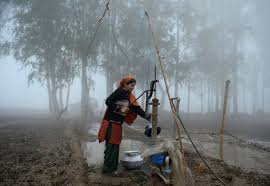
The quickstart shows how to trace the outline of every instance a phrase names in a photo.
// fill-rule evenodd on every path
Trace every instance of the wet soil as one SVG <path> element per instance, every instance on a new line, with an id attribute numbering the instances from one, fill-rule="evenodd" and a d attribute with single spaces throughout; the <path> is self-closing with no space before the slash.
<path id="1" fill-rule="evenodd" d="M 243 186 L 270 186 L 270 174 L 262 174 L 252 170 L 244 170 L 239 167 L 229 165 L 222 161 L 218 159 L 211 157 L 207 156 L 205 153 L 201 152 L 202 155 L 213 171 L 220 179 L 228 185 Z M 203 163 L 193 148 L 190 144 L 184 144 L 184 157 L 188 167 L 189 167 L 193 176 L 195 182 L 195 186 L 222 185 L 211 173 Z M 125 131 L 125 135 L 132 139 L 140 141 L 145 142 L 143 133 L 140 130 L 132 129 L 128 127 L 124 127 Z"/>
<path id="2" fill-rule="evenodd" d="M 105 185 L 155 185 L 160 186 L 165 184 L 155 175 L 147 174 L 137 170 L 133 171 L 126 171 L 123 167 L 119 167 L 120 175 L 116 177 L 111 175 L 105 175 L 101 174 L 101 165 L 87 165 L 81 149 L 81 140 L 86 139 L 78 131 L 79 122 L 68 120 L 59 121 L 45 117 L 6 117 L 0 119 L 0 185 L 81 185 L 96 185 L 100 186 Z M 253 171 L 243 171 L 242 169 L 228 165 L 214 158 L 204 156 L 212 169 L 227 185 L 270 185 L 270 175 L 259 174 Z M 191 169 L 195 181 L 195 185 L 221 185 L 214 177 L 204 166 L 198 156 L 192 150 L 187 148 L 185 152 L 185 157 L 187 164 Z M 124 135 L 124 139 L 130 139 L 145 142 L 143 135 L 138 131 L 131 128 L 125 128 Z"/>
<path id="3" fill-rule="evenodd" d="M 72 185 L 76 186 L 85 185 L 98 185 L 102 186 L 109 185 L 123 185 L 127 186 L 140 185 L 155 185 L 160 186 L 164 185 L 157 176 L 149 177 L 140 171 L 125 171 L 120 165 L 119 170 L 121 174 L 118 176 L 107 175 L 101 174 L 101 166 L 91 165 L 87 165 L 87 162 L 83 155 L 81 148 L 81 140 L 85 140 L 85 136 L 83 136 L 80 129 L 80 125 L 78 121 L 64 120 L 59 121 L 46 117 L 41 116 L 37 117 L 30 117 L 26 116 L 20 117 L 8 116 L 10 117 L 0 117 L 0 186 L 29 185 L 33 186 L 38 185 L 52 186 L 57 185 Z M 103 153 L 99 155 L 104 156 Z"/>
<path id="4" fill-rule="evenodd" d="M 83 159 L 80 149 L 80 144 L 73 125 L 68 121 L 58 121 L 47 118 L 13 117 L 11 118 L 1 118 L 0 129 L 0 185 L 86 185 L 87 183 L 86 169 L 87 165 Z"/>

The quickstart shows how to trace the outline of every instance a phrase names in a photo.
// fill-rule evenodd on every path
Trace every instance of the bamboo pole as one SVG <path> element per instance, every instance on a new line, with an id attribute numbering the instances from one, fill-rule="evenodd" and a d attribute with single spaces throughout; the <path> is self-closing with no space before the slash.
<path id="1" fill-rule="evenodd" d="M 227 106 L 227 101 L 229 89 L 230 80 L 227 80 L 226 83 L 225 89 L 224 100 L 223 109 L 222 124 L 220 132 L 220 159 L 223 160 L 224 160 L 223 142 L 224 140 L 223 138 L 224 132 L 225 118 Z"/>
<path id="2" fill-rule="evenodd" d="M 176 98 L 171 98 L 171 99 L 174 105 L 174 100 L 176 100 L 176 107 L 175 105 L 176 109 L 176 113 L 179 113 L 180 102 L 180 98 L 178 97 L 174 97 Z M 173 133 L 173 139 L 178 139 L 181 137 L 177 136 L 177 132 L 176 134 L 177 130 L 177 127 L 176 129 L 177 124 L 175 120 L 174 122 Z"/>
<path id="3" fill-rule="evenodd" d="M 181 142 L 180 125 L 181 125 L 179 120 L 177 119 L 177 115 L 175 110 L 173 106 L 173 104 L 170 98 L 171 98 L 169 90 L 169 86 L 166 78 L 165 75 L 164 66 L 163 68 L 162 60 L 160 54 L 160 52 L 157 45 L 157 40 L 152 28 L 151 22 L 147 12 L 145 12 L 145 14 L 147 18 L 152 37 L 153 41 L 153 44 L 157 54 L 158 59 L 158 63 L 160 67 L 161 71 L 164 81 L 167 94 L 171 110 L 173 118 L 174 118 L 175 122 L 176 124 L 177 122 L 177 129 L 178 135 L 180 138 L 180 144 Z"/>

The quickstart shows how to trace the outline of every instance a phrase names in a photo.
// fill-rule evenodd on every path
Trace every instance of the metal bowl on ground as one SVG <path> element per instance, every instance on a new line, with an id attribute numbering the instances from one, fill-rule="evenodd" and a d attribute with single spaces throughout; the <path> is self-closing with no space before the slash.
<path id="1" fill-rule="evenodd" d="M 138 169 L 142 167 L 144 163 L 143 159 L 140 152 L 136 151 L 123 151 L 124 155 L 122 159 L 120 161 L 123 166 L 124 167 L 129 170 Z"/>

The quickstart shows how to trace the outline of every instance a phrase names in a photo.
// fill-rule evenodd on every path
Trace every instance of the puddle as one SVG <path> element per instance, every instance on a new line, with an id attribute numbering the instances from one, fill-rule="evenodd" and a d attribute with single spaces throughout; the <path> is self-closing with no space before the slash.
<path id="1" fill-rule="evenodd" d="M 269 161 L 270 157 L 270 153 L 265 151 L 255 149 L 248 146 L 242 145 L 225 137 L 224 140 L 224 159 L 228 164 L 238 166 L 245 169 L 252 169 L 262 173 L 270 174 L 270 163 Z M 92 141 L 82 141 L 81 146 L 84 155 L 89 165 L 102 165 L 103 161 L 105 146 L 104 142 L 100 144 L 96 138 Z M 199 135 L 195 136 L 191 136 L 199 150 L 209 156 L 219 159 L 219 138 L 206 135 Z M 130 139 L 123 139 L 120 145 L 120 160 L 123 155 L 122 151 L 132 150 L 136 150 L 142 153 L 147 147 L 145 140 L 139 141 L 131 140 L 132 136 L 128 136 Z M 91 126 L 93 127 L 88 131 L 90 136 L 94 137 L 98 134 L 99 124 L 96 124 Z M 191 145 L 187 138 L 181 141 L 189 146 Z"/>
<path id="2" fill-rule="evenodd" d="M 88 165 L 102 165 L 103 163 L 103 156 L 105 148 L 104 147 L 104 143 L 100 144 L 97 139 L 96 141 L 92 142 L 87 142 L 83 141 L 81 142 L 81 146 L 83 153 L 83 154 L 86 159 Z"/>
<path id="3" fill-rule="evenodd" d="M 100 124 L 96 123 L 97 124 L 92 125 L 90 129 L 89 128 L 88 133 L 93 135 L 97 135 L 99 130 Z"/>
<path id="4" fill-rule="evenodd" d="M 105 146 L 105 142 L 101 143 L 100 144 L 98 140 L 95 140 L 91 141 L 83 141 L 81 142 L 81 146 L 83 153 L 84 157 L 85 157 L 88 164 L 89 165 L 97 165 L 95 166 L 102 165 L 103 163 L 104 154 Z M 141 152 L 142 152 L 146 149 L 146 145 L 142 142 L 128 139 L 123 139 L 120 145 L 120 151 L 119 158 L 120 160 L 123 155 L 123 151 L 134 150 Z M 99 128 L 99 124 L 94 124 L 91 129 L 88 130 L 89 135 L 92 136 L 96 136 L 98 132 Z"/>
<path id="5" fill-rule="evenodd" d="M 105 144 L 104 142 L 100 144 L 97 139 L 96 141 L 92 142 L 88 142 L 82 141 L 81 143 L 81 147 L 83 151 L 84 156 L 86 159 L 88 164 L 91 165 L 102 165 L 103 163 L 104 152 L 105 148 Z M 123 151 L 134 150 L 141 152 L 143 152 L 144 151 L 146 147 L 145 146 L 142 142 L 138 141 L 130 140 L 122 140 L 121 144 L 120 145 L 120 151 L 119 158 L 120 160 L 123 155 Z"/>
<path id="6" fill-rule="evenodd" d="M 270 174 L 270 163 L 269 161 L 270 157 L 270 153 L 266 151 L 256 149 L 246 145 L 242 145 L 228 139 L 224 138 L 224 158 L 225 162 L 231 165 L 239 166 L 240 167 L 246 169 L 250 169 L 255 170 L 261 173 Z M 197 148 L 206 155 L 219 159 L 219 141 L 215 138 L 208 138 L 209 140 L 207 141 L 205 136 L 199 138 L 193 136 L 193 139 Z M 187 139 L 183 139 L 183 143 L 191 145 L 190 144 L 190 143 Z"/>

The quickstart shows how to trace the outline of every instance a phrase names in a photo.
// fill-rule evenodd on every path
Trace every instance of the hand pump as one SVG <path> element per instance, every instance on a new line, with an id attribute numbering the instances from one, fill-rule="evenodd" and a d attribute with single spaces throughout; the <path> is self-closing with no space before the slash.
<path id="1" fill-rule="evenodd" d="M 151 102 L 152 108 L 152 125 L 151 144 L 154 145 L 157 143 L 157 132 L 158 116 L 158 109 L 159 101 L 156 97 L 156 84 L 154 83 L 153 85 L 151 84 L 153 86 L 154 94 L 154 98 L 152 100 L 152 104 Z M 154 76 L 155 80 L 153 81 L 157 82 L 158 80 L 156 78 L 156 65 L 155 68 L 155 72 Z"/>

